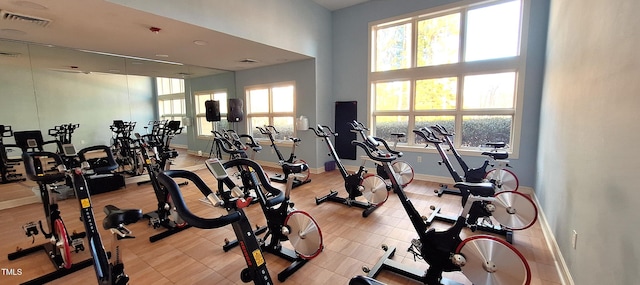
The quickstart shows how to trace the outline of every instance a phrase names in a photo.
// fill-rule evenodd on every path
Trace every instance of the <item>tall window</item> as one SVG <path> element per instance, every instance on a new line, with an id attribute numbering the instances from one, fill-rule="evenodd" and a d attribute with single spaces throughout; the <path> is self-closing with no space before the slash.
<path id="1" fill-rule="evenodd" d="M 371 24 L 371 55 L 369 76 L 371 103 L 372 129 L 376 136 L 392 141 L 391 133 L 404 132 L 409 135 L 408 145 L 424 146 L 424 142 L 417 140 L 412 132 L 413 129 L 439 124 L 456 134 L 454 143 L 459 147 L 470 148 L 481 146 L 488 141 L 502 141 L 512 145 L 519 126 L 514 125 L 521 112 L 517 107 L 519 88 L 524 82 L 518 75 L 524 70 L 524 56 L 521 50 L 522 13 L 523 5 L 527 0 L 502 0 L 498 1 L 477 1 L 472 4 L 454 7 L 450 6 L 440 11 L 431 10 L 397 19 Z"/>
<path id="2" fill-rule="evenodd" d="M 228 129 L 229 125 L 226 119 L 227 111 L 227 94 L 226 90 L 217 90 L 215 91 L 203 91 L 195 93 L 196 115 L 197 132 L 198 136 L 212 136 L 212 131 L 217 123 L 217 129 Z M 221 120 L 218 122 L 208 122 L 206 119 L 206 109 L 205 102 L 209 100 L 215 100 L 219 102 Z"/>
<path id="3" fill-rule="evenodd" d="M 173 120 L 182 121 L 182 118 L 186 116 L 184 81 L 183 79 L 169 78 L 156 78 L 158 97 L 158 112 L 161 120 Z M 186 128 L 182 130 L 185 132 Z"/>
<path id="4" fill-rule="evenodd" d="M 247 116 L 247 124 L 248 130 L 252 130 L 252 133 L 255 138 L 262 138 L 263 136 L 256 127 L 263 127 L 266 125 L 271 125 L 275 127 L 279 133 L 278 138 L 283 139 L 286 137 L 293 137 L 295 134 L 294 124 L 295 110 L 295 88 L 294 84 L 290 82 L 267 85 L 255 86 L 246 88 Z"/>

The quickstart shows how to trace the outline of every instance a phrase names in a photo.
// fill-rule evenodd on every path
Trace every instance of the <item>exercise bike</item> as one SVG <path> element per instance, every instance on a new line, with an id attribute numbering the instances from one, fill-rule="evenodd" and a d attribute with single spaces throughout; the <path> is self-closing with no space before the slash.
<path id="1" fill-rule="evenodd" d="M 136 133 L 134 142 L 139 146 L 142 159 L 143 166 L 146 170 L 150 179 L 149 181 L 144 181 L 141 183 L 151 183 L 158 203 L 155 211 L 149 212 L 144 214 L 144 218 L 148 219 L 148 224 L 155 229 L 164 228 L 163 232 L 150 236 L 149 239 L 152 243 L 182 231 L 191 227 L 177 213 L 171 196 L 165 188 L 161 187 L 157 180 L 158 174 L 169 169 L 165 169 L 170 163 L 166 162 L 172 157 L 175 157 L 171 151 L 159 152 L 156 148 L 149 145 L 140 134 Z M 151 152 L 153 156 L 148 155 Z"/>
<path id="2" fill-rule="evenodd" d="M 114 120 L 110 128 L 112 132 L 111 147 L 117 163 L 119 164 L 119 170 L 132 176 L 137 176 L 143 174 L 144 170 L 139 153 L 139 149 L 136 148 L 134 141 L 131 137 L 131 133 L 134 131 L 136 122 L 125 122 L 121 120 Z"/>
<path id="3" fill-rule="evenodd" d="M 391 135 L 396 137 L 393 148 L 390 148 L 388 144 L 384 139 L 368 135 L 366 133 L 369 129 L 365 127 L 362 123 L 354 120 L 351 124 L 352 132 L 360 134 L 364 143 L 371 148 L 376 149 L 380 147 L 384 147 L 384 150 L 397 156 L 398 157 L 402 157 L 403 153 L 395 150 L 398 142 L 401 138 L 406 137 L 406 133 L 392 133 Z M 404 161 L 398 160 L 392 163 L 393 170 L 399 175 L 398 178 L 400 183 L 404 187 L 411 183 L 414 178 L 414 169 L 410 164 Z M 376 162 L 376 173 L 385 180 L 389 179 L 383 168 L 382 164 Z M 364 158 L 362 163 L 365 164 L 368 159 Z"/>
<path id="4" fill-rule="evenodd" d="M 306 212 L 295 209 L 293 203 L 289 200 L 295 174 L 289 175 L 284 192 L 270 185 L 265 174 L 260 165 L 253 161 L 245 158 L 239 158 L 230 160 L 222 164 L 229 177 L 225 183 L 219 182 L 219 193 L 224 192 L 224 187 L 228 187 L 230 193 L 238 193 L 237 188 L 242 187 L 253 190 L 265 216 L 268 226 L 255 229 L 253 234 L 257 237 L 264 233 L 258 240 L 263 252 L 271 253 L 290 262 L 289 266 L 278 274 L 278 280 L 283 282 L 309 261 L 321 253 L 324 247 L 321 231 L 316 221 Z M 206 160 L 207 167 L 215 177 L 216 168 L 221 162 L 215 158 Z M 238 244 L 238 241 L 225 240 L 224 250 L 227 251 Z M 282 246 L 284 241 L 289 241 L 293 247 L 293 250 Z M 304 168 L 306 164 L 291 164 L 290 167 Z M 240 172 L 230 172 L 230 169 L 234 171 L 240 168 Z M 240 177 L 230 178 L 234 175 L 238 175 Z M 235 183 L 239 180 L 242 184 Z M 232 194 L 235 198 L 237 194 Z"/>
<path id="5" fill-rule="evenodd" d="M 22 173 L 17 173 L 15 168 L 21 161 L 21 159 L 8 158 L 8 153 L 13 151 L 14 148 L 20 148 L 14 144 L 6 144 L 3 142 L 4 138 L 13 137 L 13 132 L 11 126 L 4 125 L 0 125 L 0 184 L 4 184 L 14 182 L 18 182 L 25 181 L 27 178 L 22 177 Z"/>
<path id="6" fill-rule="evenodd" d="M 470 168 L 463 159 L 456 149 L 451 139 L 454 133 L 448 132 L 443 126 L 435 124 L 429 128 L 440 135 L 440 136 L 448 145 L 464 173 L 464 180 L 468 182 L 479 182 L 488 181 L 494 184 L 498 191 L 517 191 L 519 184 L 518 177 L 510 170 L 506 168 L 509 167 L 508 152 L 501 150 L 507 145 L 503 142 L 489 142 L 484 145 L 491 147 L 491 151 L 482 152 L 481 154 L 490 158 L 484 161 L 483 166 L 476 168 Z M 494 167 L 487 171 L 488 166 Z"/>
<path id="7" fill-rule="evenodd" d="M 496 191 L 496 186 L 489 182 L 474 183 L 459 180 L 454 186 L 459 192 L 462 197 L 461 204 L 463 208 L 469 207 L 468 213 L 463 214 L 466 223 L 472 231 L 478 230 L 503 235 L 509 243 L 513 242 L 513 231 L 526 229 L 533 225 L 536 221 L 538 212 L 534 202 L 530 198 L 523 194 L 515 191 Z M 457 174 L 451 167 L 440 145 L 444 142 L 435 136 L 427 127 L 422 129 L 413 131 L 417 136 L 423 139 L 428 143 L 434 144 L 443 157 L 452 174 Z M 425 219 L 425 223 L 429 225 L 434 221 L 441 221 L 455 224 L 459 217 L 441 214 L 441 208 L 432 207 L 433 212 Z M 479 196 L 485 197 L 483 200 L 470 202 L 469 198 L 472 194 Z"/>
<path id="8" fill-rule="evenodd" d="M 43 249 L 48 255 L 56 268 L 55 271 L 22 284 L 40 284 L 47 283 L 86 267 L 94 265 L 97 280 L 99 284 L 115 284 L 120 285 L 127 284 L 129 279 L 124 270 L 118 240 L 133 237 L 125 225 L 141 219 L 142 213 L 140 209 L 121 210 L 111 205 L 104 207 L 107 215 L 103 221 L 103 227 L 112 231 L 113 235 L 112 249 L 111 254 L 105 251 L 100 234 L 97 229 L 91 201 L 85 177 L 89 173 L 109 173 L 118 167 L 108 146 L 94 146 L 82 150 L 78 153 L 81 163 L 79 167 L 72 169 L 67 169 L 62 159 L 58 154 L 50 152 L 25 152 L 22 156 L 24 162 L 26 175 L 29 179 L 37 182 L 40 187 L 46 214 L 51 232 L 46 233 L 40 221 L 40 231 L 49 239 L 50 243 L 18 251 L 9 255 L 7 259 L 12 260 Z M 69 178 L 72 182 L 76 197 L 80 206 L 81 219 L 85 228 L 85 233 L 69 235 L 62 219 L 55 200 L 55 182 Z M 71 259 L 71 250 L 77 252 L 85 249 L 82 238 L 86 237 L 92 258 L 74 264 Z M 37 229 L 33 223 L 24 228 L 28 235 L 38 235 Z M 94 152 L 100 152 L 106 155 L 102 158 L 88 160 L 85 155 Z M 53 170 L 47 167 L 52 159 L 56 166 Z M 115 255 L 114 261 L 110 262 L 110 255 Z M 93 168 L 88 161 L 94 162 Z"/>
<path id="9" fill-rule="evenodd" d="M 254 234 L 250 223 L 243 209 L 251 203 L 250 199 L 236 198 L 230 193 L 228 189 L 219 189 L 217 194 L 213 192 L 199 176 L 192 172 L 184 170 L 169 170 L 158 175 L 158 180 L 163 187 L 167 189 L 170 194 L 174 198 L 176 210 L 189 224 L 202 229 L 210 229 L 222 227 L 231 223 L 235 234 L 240 243 L 247 267 L 242 270 L 240 274 L 241 280 L 246 283 L 252 281 L 257 285 L 270 285 L 274 284 L 270 277 L 262 251 L 259 242 Z M 198 216 L 190 211 L 181 193 L 181 189 L 173 178 L 181 178 L 186 179 L 198 188 L 198 189 L 210 203 L 216 207 L 222 207 L 227 210 L 227 215 L 221 216 L 217 218 L 205 218 Z M 214 175 L 216 179 L 226 185 L 233 185 L 233 183 L 229 178 L 223 166 L 218 162 L 214 167 Z"/>
<path id="10" fill-rule="evenodd" d="M 371 270 L 366 265 L 363 269 L 369 278 L 374 278 L 384 269 L 429 285 L 444 284 L 460 284 L 442 277 L 443 272 L 461 271 L 474 284 L 531 284 L 531 273 L 530 268 L 524 256 L 508 243 L 491 236 L 478 235 L 462 240 L 459 235 L 466 223 L 465 212 L 470 212 L 470 206 L 465 207 L 462 214 L 453 226 L 443 232 L 428 228 L 420 214 L 406 195 L 391 164 L 398 157 L 391 153 L 380 151 L 373 151 L 365 142 L 353 141 L 353 144 L 363 149 L 369 158 L 381 163 L 388 176 L 393 190 L 397 195 L 419 237 L 412 240 L 409 250 L 418 259 L 423 259 L 430 265 L 426 271 L 419 270 L 392 259 L 397 249 L 382 245 L 385 253 Z M 486 198 L 483 192 L 476 193 L 474 185 L 457 182 L 456 186 L 469 191 L 469 205 Z M 355 278 L 357 283 L 350 284 L 380 284 L 361 278 Z M 498 279 L 502 283 L 492 283 Z"/>
<path id="11" fill-rule="evenodd" d="M 344 181 L 344 187 L 348 194 L 347 198 L 338 196 L 338 191 L 331 190 L 330 193 L 320 198 L 316 197 L 316 204 L 318 205 L 327 201 L 337 202 L 349 206 L 353 206 L 364 209 L 362 213 L 362 217 L 367 217 L 387 200 L 389 194 L 387 185 L 384 180 L 380 176 L 373 174 L 368 174 L 366 169 L 362 164 L 355 173 L 349 173 L 344 166 L 339 158 L 330 137 L 339 135 L 333 132 L 329 126 L 317 125 L 316 129 L 310 128 L 317 136 L 325 141 L 329 150 L 329 154 L 334 159 Z M 367 201 L 355 200 L 361 196 Z"/>
<path id="12" fill-rule="evenodd" d="M 307 163 L 303 160 L 296 159 L 295 150 L 301 141 L 299 138 L 289 138 L 293 143 L 291 152 L 289 158 L 285 160 L 284 156 L 280 152 L 275 142 L 274 134 L 280 134 L 275 127 L 269 125 L 262 127 L 256 127 L 260 132 L 262 134 L 268 136 L 271 142 L 271 146 L 275 152 L 278 157 L 280 166 L 281 166 L 284 174 L 276 174 L 275 177 L 270 177 L 270 180 L 275 182 L 282 183 L 286 183 L 289 175 L 294 174 L 290 172 L 292 168 L 287 166 L 289 164 L 295 164 L 302 163 L 306 164 Z M 307 168 L 301 172 L 296 174 L 293 186 L 294 188 L 310 182 L 311 182 L 309 169 Z"/>

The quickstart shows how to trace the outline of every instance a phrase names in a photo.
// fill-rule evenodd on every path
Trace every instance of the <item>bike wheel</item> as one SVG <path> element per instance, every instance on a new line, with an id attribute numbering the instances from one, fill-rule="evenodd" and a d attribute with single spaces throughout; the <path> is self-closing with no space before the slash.
<path id="1" fill-rule="evenodd" d="M 528 228 L 536 222 L 538 213 L 537 207 L 531 198 L 519 192 L 513 191 L 502 191 L 494 195 L 495 200 L 494 204 L 496 208 L 492 215 L 502 226 L 514 230 L 520 230 Z"/>
<path id="2" fill-rule="evenodd" d="M 385 182 L 382 178 L 377 175 L 371 174 L 364 176 L 360 184 L 362 190 L 362 194 L 367 201 L 372 205 L 376 205 L 384 203 L 387 199 L 389 194 L 387 190 L 387 186 Z"/>
<path id="3" fill-rule="evenodd" d="M 64 268 L 68 269 L 72 267 L 71 254 L 71 250 L 69 244 L 69 238 L 66 231 L 64 224 L 61 219 L 56 219 L 54 222 L 55 233 L 57 237 L 56 245 L 60 250 L 60 254 L 62 258 Z"/>
<path id="4" fill-rule="evenodd" d="M 398 179 L 398 183 L 404 187 L 412 182 L 414 178 L 414 170 L 410 164 L 406 162 L 402 161 L 396 161 L 392 163 L 392 167 L 393 171 L 397 174 Z"/>
<path id="5" fill-rule="evenodd" d="M 315 220 L 307 213 L 303 211 L 299 211 L 295 210 L 288 214 L 283 225 L 289 230 L 288 238 L 294 249 L 299 256 L 304 259 L 311 259 L 317 256 L 323 249 L 323 240 L 321 231 Z"/>
<path id="6" fill-rule="evenodd" d="M 298 180 L 303 182 L 309 180 L 310 174 L 309 168 L 307 166 L 306 170 L 296 174 L 300 176 L 296 176 Z M 301 163 L 307 164 L 306 161 L 302 160 L 296 160 L 292 163 L 296 164 Z"/>
<path id="7" fill-rule="evenodd" d="M 496 192 L 505 191 L 516 191 L 519 186 L 519 181 L 517 177 L 514 173 L 507 169 L 492 169 L 485 174 L 485 179 L 493 183 L 496 187 Z"/>
<path id="8" fill-rule="evenodd" d="M 474 284 L 518 285 L 521 284 L 527 285 L 531 283 L 531 270 L 524 256 L 514 247 L 505 241 L 495 237 L 486 235 L 476 235 L 468 238 L 462 241 L 458 246 L 456 250 L 456 255 L 462 255 L 464 261 L 462 267 L 463 274 Z"/>

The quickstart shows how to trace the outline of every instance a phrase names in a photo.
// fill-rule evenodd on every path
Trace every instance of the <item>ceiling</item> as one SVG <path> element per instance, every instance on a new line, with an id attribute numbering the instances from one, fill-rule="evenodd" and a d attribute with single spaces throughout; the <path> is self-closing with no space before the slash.
<path id="1" fill-rule="evenodd" d="M 42 47 L 62 47 L 88 51 L 95 51 L 134 57 L 126 60 L 136 62 L 136 66 L 128 64 L 127 69 L 137 68 L 139 73 L 145 73 L 148 66 L 152 66 L 156 73 L 160 73 L 158 65 L 174 68 L 179 65 L 158 64 L 139 58 L 180 63 L 190 67 L 190 71 L 178 72 L 184 78 L 184 73 L 197 76 L 207 72 L 207 68 L 235 71 L 308 59 L 308 56 L 247 40 L 186 23 L 133 9 L 102 0 L 72 0 L 58 1 L 36 0 L 0 0 L 0 12 L 14 14 L 12 18 L 3 16 L 0 20 L 0 38 L 20 42 L 42 44 Z M 73 55 L 49 59 L 50 69 L 74 69 L 84 72 L 113 72 L 119 68 L 99 67 L 89 66 L 90 62 Z M 312 0 L 331 11 L 362 3 L 368 0 Z M 17 52 L 9 50 L 12 45 L 0 43 L 0 53 Z M 49 22 L 14 20 L 25 16 Z M 164 76 L 161 74 L 147 74 L 151 76 Z M 194 67 L 207 67 L 201 70 Z M 154 26 L 161 30 L 154 31 Z"/>

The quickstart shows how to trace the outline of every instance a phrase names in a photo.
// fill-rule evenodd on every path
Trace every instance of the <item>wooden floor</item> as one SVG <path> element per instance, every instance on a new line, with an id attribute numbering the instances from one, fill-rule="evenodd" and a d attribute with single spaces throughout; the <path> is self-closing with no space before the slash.
<path id="1" fill-rule="evenodd" d="M 412 238 L 417 236 L 395 194 L 390 194 L 389 200 L 379 209 L 366 218 L 362 218 L 361 209 L 331 202 L 316 205 L 314 197 L 326 195 L 332 189 L 338 190 L 341 196 L 345 196 L 342 178 L 337 170 L 311 176 L 312 182 L 294 189 L 291 195 L 297 209 L 305 211 L 312 215 L 320 226 L 324 241 L 325 250 L 283 283 L 290 284 L 347 284 L 351 277 L 362 274 L 362 266 L 372 267 L 383 254 L 382 244 L 398 247 L 394 260 L 426 270 L 427 264 L 423 261 L 414 262 L 413 256 L 406 251 Z M 154 243 L 149 243 L 149 237 L 162 231 L 147 225 L 147 220 L 129 226 L 137 238 L 121 242 L 126 270 L 131 279 L 129 284 L 245 284 L 240 281 L 240 272 L 245 265 L 240 249 L 236 248 L 228 252 L 222 250 L 225 238 L 235 239 L 231 226 L 209 230 L 191 228 Z M 20 270 L 21 276 L 3 274 L 0 278 L 0 284 L 18 284 L 54 270 L 43 251 L 12 261 L 7 261 L 7 255 L 18 248 L 26 248 L 46 242 L 42 234 L 37 235 L 34 241 L 24 235 L 21 226 L 29 221 L 36 221 L 44 217 L 41 204 L 33 204 L 0 211 L 0 227 L 4 228 L 3 241 L 0 245 L 0 268 Z M 527 259 L 532 271 L 532 284 L 561 285 L 554 259 L 547 246 L 540 225 L 536 223 L 533 227 L 514 233 L 514 245 Z M 99 221 L 105 216 L 101 209 L 109 203 L 122 208 L 141 208 L 145 212 L 154 211 L 157 202 L 150 184 L 138 186 L 134 183 L 123 189 L 93 196 L 92 201 L 96 216 Z M 446 195 L 438 199 L 432 191 L 439 186 L 432 182 L 414 181 L 404 190 L 423 216 L 430 214 L 430 205 L 441 206 L 448 212 L 455 214 L 460 210 L 459 197 Z M 59 202 L 64 220 L 69 231 L 83 231 L 83 227 L 78 218 L 78 201 L 70 199 Z M 215 180 L 202 164 L 203 158 L 183 154 L 173 168 L 178 169 L 189 166 L 207 182 L 211 183 Z M 93 268 L 87 268 L 55 281 L 50 284 L 92 284 L 96 277 Z M 224 214 L 198 203 L 194 197 L 200 197 L 192 184 L 182 188 L 185 196 L 199 213 L 206 211 L 209 218 Z M 265 258 L 273 280 L 278 285 L 276 274 L 289 265 L 285 260 L 267 253 Z M 377 279 L 389 284 L 419 284 L 389 272 L 382 272 Z M 264 219 L 258 205 L 247 208 L 247 214 L 253 224 L 264 225 Z M 444 275 L 463 284 L 472 284 L 459 272 Z M 100 227 L 106 249 L 110 249 L 111 235 Z M 90 257 L 87 251 L 72 255 L 73 260 L 79 261 Z M 447 228 L 447 224 L 435 224 L 438 229 Z M 276 169 L 265 169 L 273 175 Z M 280 188 L 284 185 L 273 183 Z"/>

